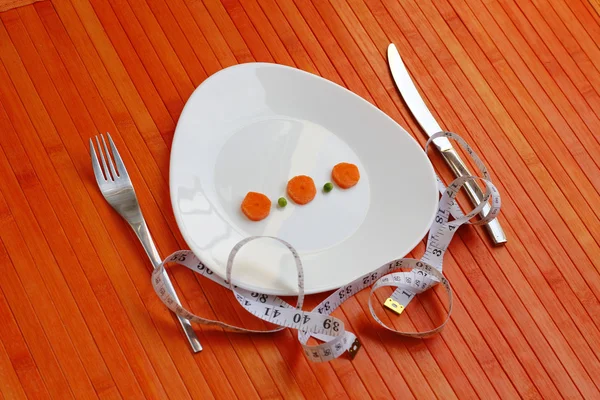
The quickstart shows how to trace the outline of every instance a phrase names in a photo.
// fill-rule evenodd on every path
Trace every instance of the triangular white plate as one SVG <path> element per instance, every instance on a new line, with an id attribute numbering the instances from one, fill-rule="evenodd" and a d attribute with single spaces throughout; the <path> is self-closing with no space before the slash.
<path id="1" fill-rule="evenodd" d="M 315 293 L 337 288 L 395 258 L 405 256 L 426 234 L 435 214 L 438 201 L 434 171 L 422 148 L 401 126 L 373 105 L 343 87 L 315 75 L 291 67 L 265 63 L 249 63 L 230 67 L 216 73 L 203 82 L 190 97 L 178 122 L 171 151 L 170 172 L 170 191 L 175 216 L 182 234 L 192 251 L 217 274 L 224 276 L 226 261 L 233 246 L 244 237 L 255 235 L 277 236 L 289 242 L 299 251 L 304 267 L 306 293 Z M 290 295 L 297 293 L 297 276 L 291 253 L 277 242 L 272 240 L 258 240 L 250 243 L 239 252 L 233 272 L 233 282 L 241 287 L 268 294 Z M 317 196 L 310 204 L 299 206 L 290 201 L 284 209 L 277 208 L 277 198 L 286 195 L 286 182 L 295 175 L 310 175 L 317 185 Z M 331 168 L 339 162 L 351 162 L 359 167 L 361 178 L 356 186 L 346 191 L 336 187 L 329 194 L 322 191 L 323 185 L 331 180 Z M 249 221 L 240 210 L 240 204 L 248 191 L 263 192 L 274 203 L 269 217 L 259 222 Z"/>

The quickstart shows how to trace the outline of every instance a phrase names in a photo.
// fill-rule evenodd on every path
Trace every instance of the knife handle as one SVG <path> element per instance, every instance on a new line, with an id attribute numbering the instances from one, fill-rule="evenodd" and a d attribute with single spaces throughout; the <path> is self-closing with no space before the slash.
<path id="1" fill-rule="evenodd" d="M 472 175 L 462 159 L 454 148 L 449 148 L 440 152 L 454 173 L 456 177 L 467 175 Z M 507 239 L 503 230 L 497 218 L 495 218 L 484 225 L 492 239 L 495 246 L 506 244 Z M 476 206 L 481 203 L 484 196 L 479 186 L 474 181 L 467 181 L 464 186 L 468 196 L 473 204 Z M 490 208 L 489 204 L 485 204 L 479 216 L 484 217 L 489 212 Z"/>

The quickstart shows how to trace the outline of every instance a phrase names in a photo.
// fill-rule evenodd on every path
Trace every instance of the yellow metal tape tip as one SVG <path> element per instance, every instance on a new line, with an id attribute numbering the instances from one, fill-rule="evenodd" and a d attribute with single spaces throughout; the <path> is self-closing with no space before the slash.
<path id="1" fill-rule="evenodd" d="M 384 303 L 384 306 L 399 315 L 403 312 L 404 308 L 405 307 L 393 299 L 391 298 L 387 298 Z"/>

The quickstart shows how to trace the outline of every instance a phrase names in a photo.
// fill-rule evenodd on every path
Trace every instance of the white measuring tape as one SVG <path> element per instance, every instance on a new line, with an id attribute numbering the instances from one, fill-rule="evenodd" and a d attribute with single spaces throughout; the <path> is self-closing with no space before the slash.
<path id="1" fill-rule="evenodd" d="M 242 332 L 265 333 L 277 332 L 287 327 L 298 330 L 298 338 L 306 355 L 311 361 L 318 362 L 333 360 L 347 351 L 352 359 L 360 347 L 360 343 L 354 334 L 346 330 L 343 321 L 330 315 L 348 298 L 371 285 L 369 300 L 370 312 L 375 321 L 385 328 L 404 336 L 423 338 L 440 332 L 449 320 L 452 310 L 452 293 L 450 285 L 442 273 L 442 265 L 445 252 L 456 230 L 463 224 L 485 224 L 498 216 L 501 203 L 500 196 L 481 160 L 461 137 L 451 132 L 438 132 L 426 142 L 425 153 L 434 138 L 445 137 L 455 140 L 470 154 L 483 177 L 465 176 L 455 179 L 447 188 L 437 177 L 439 190 L 442 195 L 434 221 L 430 229 L 425 253 L 420 260 L 405 258 L 394 260 L 336 290 L 310 312 L 302 310 L 304 298 L 304 276 L 301 259 L 292 245 L 277 237 L 253 236 L 242 240 L 230 252 L 226 268 L 226 279 L 222 279 L 209 269 L 189 250 L 177 251 L 165 259 L 152 275 L 152 284 L 161 301 L 173 312 L 193 322 L 208 325 L 216 325 L 231 330 Z M 242 307 L 254 316 L 279 326 L 271 330 L 251 330 L 200 317 L 179 306 L 165 285 L 165 263 L 178 263 L 231 290 Z M 265 239 L 280 241 L 293 255 L 297 269 L 299 294 L 296 306 L 292 306 L 278 297 L 249 291 L 231 284 L 231 275 L 236 255 L 243 246 L 252 240 Z M 419 332 L 404 332 L 385 325 L 374 312 L 372 301 L 374 292 L 383 287 L 388 286 L 397 288 L 383 305 L 400 315 L 415 296 L 438 284 L 442 283 L 448 297 L 448 308 L 445 320 L 433 330 Z M 464 215 L 454 200 L 461 187 L 466 183 L 475 180 L 481 180 L 486 188 L 483 201 L 468 214 Z M 492 207 L 485 217 L 473 223 L 469 221 L 481 211 L 489 199 Z M 322 342 L 318 345 L 307 345 L 310 336 Z M 402 268 L 409 271 L 392 272 Z M 454 219 L 449 222 L 450 214 Z"/>

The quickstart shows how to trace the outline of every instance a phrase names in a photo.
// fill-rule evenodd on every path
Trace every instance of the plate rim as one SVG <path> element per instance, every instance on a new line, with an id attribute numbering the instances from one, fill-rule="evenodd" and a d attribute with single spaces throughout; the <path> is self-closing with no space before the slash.
<path id="1" fill-rule="evenodd" d="M 245 62 L 226 67 L 209 76 L 197 86 L 187 100 L 177 121 L 169 153 L 169 194 L 172 211 L 176 221 L 177 227 L 187 246 L 197 257 L 201 259 L 190 244 L 191 240 L 190 235 L 186 230 L 182 228 L 183 223 L 176 211 L 173 182 L 173 151 L 178 136 L 177 132 L 185 113 L 189 111 L 192 98 L 198 94 L 202 86 L 213 80 L 226 71 L 243 68 L 266 66 L 272 68 L 286 69 L 315 78 L 342 89 L 346 92 L 357 97 L 361 102 L 392 122 L 420 148 L 425 155 L 435 189 L 437 194 L 437 187 L 436 174 L 433 165 L 418 141 L 403 127 L 386 113 L 356 93 L 341 85 L 319 75 L 297 68 L 281 64 L 266 62 Z M 410 246 L 409 251 L 395 258 L 403 258 L 414 249 L 428 233 L 436 215 L 435 211 L 439 204 L 439 196 L 436 197 L 429 220 L 424 230 Z M 290 292 L 289 290 L 260 288 L 238 282 L 233 283 L 242 288 L 270 295 L 285 296 L 297 296 L 297 293 Z M 342 286 L 323 285 L 315 288 L 304 288 L 305 295 L 321 293 L 337 289 Z M 224 275 L 211 268 L 221 278 L 226 279 Z M 348 284 L 366 273 L 360 275 L 345 283 Z M 372 268 L 370 272 L 382 266 L 378 265 Z"/>

